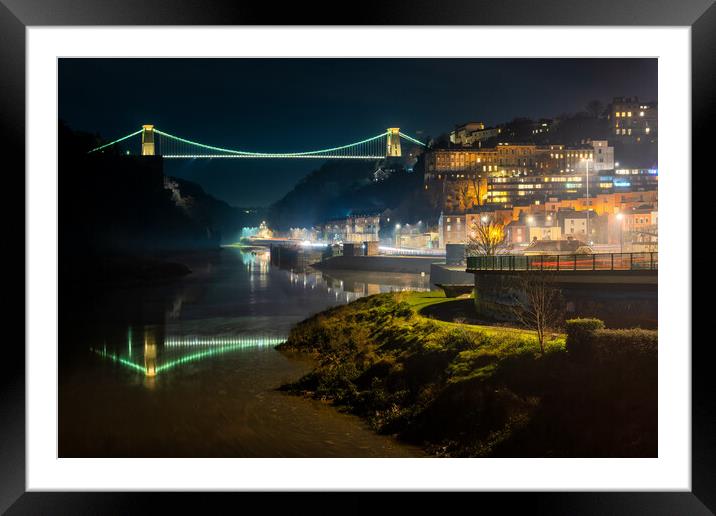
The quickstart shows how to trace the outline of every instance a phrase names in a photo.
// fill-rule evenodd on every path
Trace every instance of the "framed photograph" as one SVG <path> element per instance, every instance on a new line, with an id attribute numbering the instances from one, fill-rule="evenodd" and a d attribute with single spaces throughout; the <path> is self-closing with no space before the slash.
<path id="1" fill-rule="evenodd" d="M 716 510 L 713 382 L 706 348 L 692 345 L 691 285 L 692 169 L 707 157 L 715 81 L 716 9 L 711 1 L 550 3 L 416 2 L 356 7 L 353 17 L 338 16 L 336 6 L 249 7 L 228 2 L 131 3 L 0 0 L 0 80 L 4 154 L 18 161 L 7 167 L 10 199 L 24 192 L 24 235 L 20 236 L 19 207 L 9 212 L 10 242 L 24 241 L 25 347 L 7 345 L 6 375 L 3 379 L 0 508 L 10 514 L 119 512 L 160 506 L 167 500 L 143 492 L 378 491 L 504 492 L 489 497 L 503 508 L 526 504 L 547 513 L 709 514 Z"/>

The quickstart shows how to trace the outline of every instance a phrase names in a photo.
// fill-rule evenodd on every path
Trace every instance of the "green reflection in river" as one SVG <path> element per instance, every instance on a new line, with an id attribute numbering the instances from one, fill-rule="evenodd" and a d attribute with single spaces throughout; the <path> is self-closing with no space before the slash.
<path id="1" fill-rule="evenodd" d="M 156 374 L 176 367 L 181 365 L 231 351 L 253 347 L 275 345 L 281 341 L 278 341 L 270 344 L 253 344 L 241 343 L 225 345 L 204 349 L 181 357 L 174 360 L 170 360 L 161 364 L 156 367 Z"/>
<path id="2" fill-rule="evenodd" d="M 131 329 L 129 333 L 130 344 L 127 349 L 127 355 L 109 351 L 106 346 L 99 348 L 90 348 L 90 351 L 105 359 L 109 360 L 128 369 L 141 372 L 148 377 L 153 377 L 163 372 L 194 362 L 225 353 L 249 348 L 264 347 L 272 347 L 284 342 L 285 338 L 266 336 L 220 337 L 202 337 L 168 336 L 165 340 L 160 354 L 155 339 L 149 334 L 145 333 L 143 352 L 143 363 L 132 360 Z"/>

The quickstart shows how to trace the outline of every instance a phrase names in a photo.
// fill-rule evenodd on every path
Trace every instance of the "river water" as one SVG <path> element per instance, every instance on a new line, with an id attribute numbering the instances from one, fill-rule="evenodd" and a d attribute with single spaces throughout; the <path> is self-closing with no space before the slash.
<path id="1" fill-rule="evenodd" d="M 311 360 L 305 356 L 280 354 L 273 346 L 286 337 L 292 325 L 318 311 L 374 293 L 410 288 L 428 289 L 428 278 L 419 275 L 339 271 L 324 274 L 313 269 L 290 271 L 271 267 L 268 251 L 245 252 L 227 248 L 215 253 L 188 257 L 193 273 L 180 280 L 150 287 L 133 287 L 85 293 L 70 308 L 60 308 L 59 407 L 59 457 L 406 457 L 423 455 L 420 450 L 372 432 L 363 421 L 322 402 L 289 395 L 276 390 L 282 384 L 297 379 L 311 369 Z"/>

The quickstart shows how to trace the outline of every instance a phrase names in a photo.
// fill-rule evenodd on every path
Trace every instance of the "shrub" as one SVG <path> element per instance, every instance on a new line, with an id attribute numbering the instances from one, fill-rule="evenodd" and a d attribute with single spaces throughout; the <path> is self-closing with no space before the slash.
<path id="1" fill-rule="evenodd" d="M 593 339 L 594 332 L 605 329 L 604 323 L 601 320 L 593 318 L 578 318 L 565 321 L 565 328 L 567 335 L 566 349 L 570 353 L 576 356 L 584 356 L 590 353 L 590 345 Z"/>
<path id="2" fill-rule="evenodd" d="M 658 346 L 658 332 L 654 330 L 634 329 L 605 329 L 603 322 L 597 319 L 574 319 L 566 321 L 567 339 L 567 351 L 574 356 L 583 358 L 587 357 L 600 362 L 610 362 L 626 358 L 635 359 L 656 357 Z"/>
<path id="3" fill-rule="evenodd" d="M 632 358 L 652 356 L 656 356 L 658 345 L 658 332 L 653 330 L 646 330 L 638 329 L 603 329 L 595 331 L 592 336 L 592 342 L 591 346 L 594 353 L 598 355 L 602 359 L 610 357 L 619 357 L 627 355 Z"/>

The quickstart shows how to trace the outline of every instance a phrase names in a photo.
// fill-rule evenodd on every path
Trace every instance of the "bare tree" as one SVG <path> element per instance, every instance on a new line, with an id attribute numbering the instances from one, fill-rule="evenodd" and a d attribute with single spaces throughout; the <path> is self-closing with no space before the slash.
<path id="1" fill-rule="evenodd" d="M 594 118 L 599 118 L 602 114 L 604 110 L 604 107 L 601 101 L 595 99 L 590 101 L 586 106 L 587 112 Z"/>
<path id="2" fill-rule="evenodd" d="M 469 230 L 466 249 L 469 255 L 486 255 L 490 256 L 495 255 L 504 249 L 505 233 L 505 224 L 495 221 L 485 221 L 479 220 L 474 222 Z"/>
<path id="3" fill-rule="evenodd" d="M 471 180 L 472 185 L 475 193 L 475 198 L 474 205 L 478 206 L 482 204 L 481 199 L 481 191 L 480 184 L 482 177 L 478 172 L 479 166 L 476 164 L 474 164 L 468 168 L 468 176 Z"/>
<path id="4" fill-rule="evenodd" d="M 545 350 L 544 346 L 546 335 L 552 330 L 558 327 L 561 322 L 563 313 L 563 303 L 561 291 L 554 286 L 554 278 L 553 273 L 538 271 L 520 273 L 518 294 L 514 296 L 513 312 L 517 320 L 525 326 L 536 331 L 541 353 L 544 354 Z"/>
<path id="5" fill-rule="evenodd" d="M 475 174 L 472 176 L 477 176 L 471 179 L 474 191 L 474 206 L 479 206 L 483 204 L 482 198 L 481 185 L 482 176 Z"/>
<path id="6" fill-rule="evenodd" d="M 458 180 L 455 189 L 458 205 L 458 210 L 465 212 L 469 207 L 470 202 L 469 187 L 469 183 L 466 181 L 462 181 Z"/>

